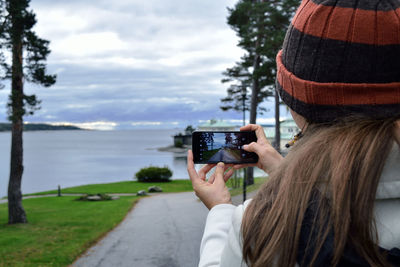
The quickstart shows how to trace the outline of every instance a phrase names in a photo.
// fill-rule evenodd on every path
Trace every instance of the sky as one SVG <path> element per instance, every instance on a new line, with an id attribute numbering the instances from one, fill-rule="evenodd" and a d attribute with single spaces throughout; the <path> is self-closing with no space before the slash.
<path id="1" fill-rule="evenodd" d="M 234 111 L 224 112 L 220 110 L 220 99 L 226 96 L 227 84 L 221 84 L 222 72 L 239 60 L 244 51 L 237 47 L 238 39 L 232 29 L 226 24 L 227 7 L 233 7 L 236 1 L 230 0 L 187 0 L 183 1 L 171 0 L 116 0 L 110 1 L 94 0 L 31 0 L 31 7 L 36 14 L 38 21 L 34 29 L 39 36 L 50 41 L 51 53 L 47 60 L 48 72 L 57 75 L 57 83 L 49 88 L 26 83 L 25 90 L 27 94 L 36 94 L 42 102 L 41 109 L 32 116 L 25 117 L 26 122 L 44 122 L 56 124 L 74 124 L 85 128 L 109 130 L 116 129 L 146 128 L 181 128 L 187 125 L 197 125 L 212 118 L 228 120 L 237 124 L 241 123 L 242 114 Z M 0 91 L 0 121 L 6 121 L 6 105 L 8 98 L 10 81 L 4 81 L 6 87 Z M 260 116 L 258 122 L 267 123 L 272 121 L 273 113 L 273 99 L 262 104 L 271 111 Z"/>

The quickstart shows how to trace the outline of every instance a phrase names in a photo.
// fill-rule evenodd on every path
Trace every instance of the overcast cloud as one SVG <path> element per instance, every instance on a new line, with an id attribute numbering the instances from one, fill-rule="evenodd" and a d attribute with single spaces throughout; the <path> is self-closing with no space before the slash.
<path id="1" fill-rule="evenodd" d="M 190 124 L 196 125 L 201 121 L 213 118 L 230 119 L 241 119 L 241 114 L 234 112 L 223 112 L 219 110 L 220 99 L 226 95 L 226 86 L 220 83 L 222 71 L 231 66 L 244 52 L 236 47 L 237 41 L 235 34 L 226 23 L 227 7 L 232 7 L 236 1 L 230 0 L 187 0 L 183 1 L 171 0 L 148 0 L 78 1 L 32 0 L 31 5 L 37 15 L 38 22 L 35 29 L 40 37 L 50 40 L 51 55 L 48 59 L 49 72 L 58 74 L 57 83 L 49 89 L 29 84 L 25 85 L 27 93 L 35 93 L 42 101 L 42 109 L 33 116 L 25 117 L 28 122 L 67 122 L 89 127 L 108 129 L 116 128 L 149 127 L 180 127 Z M 6 105 L 9 86 L 0 91 L 0 120 L 6 121 Z M 264 118 L 273 117 L 272 111 L 263 115 Z M 272 108 L 272 102 L 263 104 Z"/>

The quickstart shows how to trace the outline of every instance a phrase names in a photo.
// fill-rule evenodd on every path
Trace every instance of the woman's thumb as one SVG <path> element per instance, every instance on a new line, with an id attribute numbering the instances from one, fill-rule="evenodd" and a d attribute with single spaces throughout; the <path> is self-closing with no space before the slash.
<path id="1" fill-rule="evenodd" d="M 225 166 L 223 162 L 219 162 L 216 167 L 215 176 L 215 181 L 217 182 L 221 182 L 221 180 L 224 184 L 225 183 L 223 178 L 224 176 Z"/>

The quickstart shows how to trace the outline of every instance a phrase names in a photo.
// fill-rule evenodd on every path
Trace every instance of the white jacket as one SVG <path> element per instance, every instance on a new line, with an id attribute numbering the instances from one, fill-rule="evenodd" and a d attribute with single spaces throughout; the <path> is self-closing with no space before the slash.
<path id="1" fill-rule="evenodd" d="M 243 267 L 247 266 L 243 261 L 242 256 L 241 235 L 240 231 L 242 218 L 245 210 L 250 201 L 249 199 L 242 205 L 236 206 L 229 204 L 221 204 L 214 207 L 209 211 L 203 236 L 200 249 L 200 258 L 199 267 L 221 266 L 222 267 Z M 400 150 L 397 143 L 391 152 L 384 168 L 377 192 L 375 207 L 375 216 L 379 238 L 379 245 L 386 249 L 391 249 L 395 247 L 400 247 Z"/>

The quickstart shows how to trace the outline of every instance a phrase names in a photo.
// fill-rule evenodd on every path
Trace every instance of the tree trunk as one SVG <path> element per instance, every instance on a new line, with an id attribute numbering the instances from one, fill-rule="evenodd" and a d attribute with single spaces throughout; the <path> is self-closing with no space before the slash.
<path id="1" fill-rule="evenodd" d="M 280 144 L 281 140 L 280 131 L 280 106 L 279 95 L 276 90 L 275 93 L 275 140 L 274 144 L 275 148 L 279 153 L 280 151 Z"/>
<path id="2" fill-rule="evenodd" d="M 23 124 L 21 119 L 17 122 L 12 122 L 12 136 L 11 155 L 10 174 L 10 178 L 8 188 L 8 205 L 9 215 L 8 222 L 9 224 L 22 223 L 26 223 L 27 221 L 25 212 L 22 205 L 21 183 L 22 179 L 23 169 L 23 163 L 22 130 Z"/>
<path id="3" fill-rule="evenodd" d="M 259 49 L 261 36 L 258 35 L 256 41 L 254 49 L 253 73 L 252 82 L 251 106 L 250 109 L 250 124 L 255 124 L 256 122 L 257 114 L 258 100 L 258 96 L 260 89 L 259 83 L 259 79 L 255 74 L 259 68 L 260 62 L 260 56 L 258 52 Z M 255 2 L 257 4 L 259 0 L 254 0 L 254 4 Z"/>
<path id="4" fill-rule="evenodd" d="M 9 215 L 8 222 L 9 224 L 22 223 L 26 223 L 27 221 L 26 215 L 22 205 L 21 183 L 23 171 L 23 117 L 24 113 L 23 104 L 23 63 L 22 30 L 20 31 L 16 30 L 13 37 L 12 44 L 12 73 L 11 96 L 10 102 L 11 102 L 12 139 L 11 146 L 11 154 L 10 173 L 8 191 L 8 207 Z M 13 21 L 13 27 L 18 27 L 17 22 Z"/>
<path id="5" fill-rule="evenodd" d="M 257 78 L 254 74 L 258 69 L 260 64 L 260 56 L 257 51 L 258 51 L 259 45 L 259 39 L 258 37 L 256 41 L 255 54 L 253 68 L 253 75 L 252 90 L 251 98 L 250 119 L 250 124 L 256 124 L 257 114 L 258 100 L 258 96 L 260 89 L 258 77 Z M 254 168 L 252 167 L 248 167 L 247 170 L 247 185 L 251 185 L 254 184 Z"/>
<path id="6" fill-rule="evenodd" d="M 255 124 L 256 122 L 257 116 L 258 96 L 260 90 L 259 86 L 259 82 L 257 77 L 256 76 L 255 78 L 253 73 L 252 88 L 251 100 L 250 113 L 250 121 L 249 119 L 250 124 Z M 253 72 L 254 72 L 259 68 L 260 58 L 258 54 L 256 54 L 254 59 Z"/>

